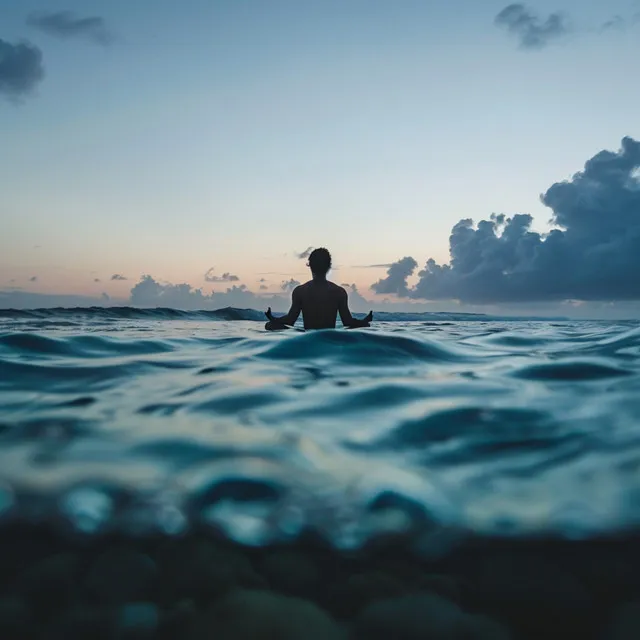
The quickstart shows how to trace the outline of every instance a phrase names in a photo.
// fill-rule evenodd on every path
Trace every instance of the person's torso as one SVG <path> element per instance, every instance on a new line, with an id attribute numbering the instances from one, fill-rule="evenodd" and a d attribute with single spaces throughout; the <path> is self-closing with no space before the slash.
<path id="1" fill-rule="evenodd" d="M 303 319 L 305 329 L 316 329 L 335 328 L 339 303 L 339 297 L 340 287 L 329 281 L 321 282 L 316 282 L 312 280 L 306 283 L 300 287 L 301 301 L 301 308 Z"/>

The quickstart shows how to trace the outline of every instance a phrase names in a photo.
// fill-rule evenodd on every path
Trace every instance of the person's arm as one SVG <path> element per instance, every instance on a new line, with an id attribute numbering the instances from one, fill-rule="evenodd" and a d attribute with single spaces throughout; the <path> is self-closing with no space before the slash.
<path id="1" fill-rule="evenodd" d="M 353 318 L 348 305 L 348 295 L 345 289 L 341 289 L 338 309 L 341 320 L 344 326 L 351 328 L 368 327 L 373 318 L 372 310 L 364 319 L 359 319 Z"/>
<path id="2" fill-rule="evenodd" d="M 277 317 L 272 314 L 270 306 L 265 315 L 272 322 L 283 325 L 293 326 L 299 317 L 301 310 L 301 295 L 297 286 L 292 293 L 292 303 L 289 311 L 285 316 Z"/>

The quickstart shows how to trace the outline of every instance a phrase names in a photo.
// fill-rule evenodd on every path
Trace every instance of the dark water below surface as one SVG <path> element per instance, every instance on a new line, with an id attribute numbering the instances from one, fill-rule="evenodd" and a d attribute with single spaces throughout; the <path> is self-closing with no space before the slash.
<path id="1" fill-rule="evenodd" d="M 69 595 L 56 612 L 81 602 L 96 616 L 119 610 L 120 634 L 130 620 L 159 638 L 159 620 L 199 612 L 218 602 L 211 629 L 198 617 L 201 637 L 338 637 L 379 638 L 618 637 L 612 623 L 640 630 L 640 608 L 617 609 L 640 594 L 640 558 L 635 540 L 640 520 L 640 329 L 637 323 L 512 320 L 449 315 L 386 318 L 368 330 L 272 334 L 263 331 L 259 312 L 232 310 L 206 315 L 132 310 L 57 310 L 30 312 L 0 311 L 0 590 L 0 626 L 13 615 L 24 633 L 24 604 L 60 623 L 67 637 L 95 637 L 87 630 L 74 634 L 46 608 L 51 590 Z M 316 623 L 325 631 L 315 636 L 289 629 L 260 634 L 220 620 L 262 619 L 265 611 L 297 611 L 289 596 L 305 597 L 321 609 L 299 613 L 306 629 Z M 94 584 L 135 582 L 135 575 L 147 585 L 117 598 Z M 442 613 L 426 617 L 446 630 L 419 627 L 429 607 Z M 32 637 L 54 637 L 54 626 L 44 625 Z M 34 595 L 31 582 L 53 586 Z"/>

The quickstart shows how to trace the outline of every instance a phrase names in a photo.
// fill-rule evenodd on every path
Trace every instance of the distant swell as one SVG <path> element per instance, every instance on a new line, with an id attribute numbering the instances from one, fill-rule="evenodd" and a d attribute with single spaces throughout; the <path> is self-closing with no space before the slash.
<path id="1" fill-rule="evenodd" d="M 149 309 L 130 307 L 77 307 L 73 308 L 10 309 L 0 309 L 0 318 L 13 319 L 35 319 L 89 317 L 96 320 L 101 319 L 162 320 L 213 320 L 228 321 L 247 320 L 251 321 L 264 320 L 264 313 L 253 309 L 238 309 L 229 307 L 217 310 L 208 310 L 190 311 L 168 308 L 153 308 Z"/>
<path id="2" fill-rule="evenodd" d="M 118 320 L 122 319 L 137 320 L 198 320 L 221 321 L 265 321 L 264 311 L 252 309 L 241 309 L 230 307 L 214 310 L 184 310 L 169 308 L 140 308 L 128 307 L 89 307 L 22 309 L 0 309 L 0 319 L 25 320 L 45 320 L 54 318 L 59 321 L 63 319 L 72 320 L 81 318 L 97 320 Z M 517 321 L 528 318 L 520 317 L 490 316 L 483 314 L 448 312 L 379 312 L 375 311 L 375 320 L 386 322 L 424 322 L 427 327 L 434 323 L 453 322 L 507 320 Z M 564 318 L 546 318 L 560 320 Z"/>

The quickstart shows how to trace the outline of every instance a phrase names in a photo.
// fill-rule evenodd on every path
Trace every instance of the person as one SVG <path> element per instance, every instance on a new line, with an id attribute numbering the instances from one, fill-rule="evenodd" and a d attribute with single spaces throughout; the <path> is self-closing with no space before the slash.
<path id="1" fill-rule="evenodd" d="M 312 272 L 312 279 L 304 284 L 297 286 L 292 293 L 292 303 L 289 311 L 286 315 L 279 317 L 273 316 L 270 306 L 265 314 L 268 320 L 265 326 L 266 330 L 281 330 L 293 326 L 302 311 L 305 330 L 311 330 L 335 328 L 338 313 L 344 326 L 349 328 L 368 327 L 373 319 L 372 311 L 363 319 L 357 319 L 353 317 L 349 309 L 347 291 L 342 287 L 327 280 L 327 274 L 331 267 L 332 258 L 330 252 L 325 248 L 318 248 L 311 252 L 307 265 Z"/>

